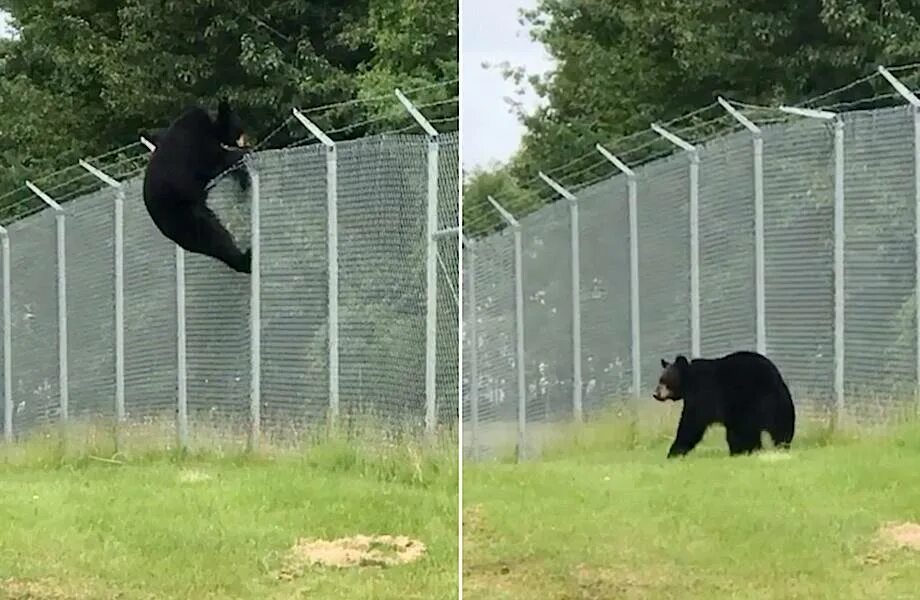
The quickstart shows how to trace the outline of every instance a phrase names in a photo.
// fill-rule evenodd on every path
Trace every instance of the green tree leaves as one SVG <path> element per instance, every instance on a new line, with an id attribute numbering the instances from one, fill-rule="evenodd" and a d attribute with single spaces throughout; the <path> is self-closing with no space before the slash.
<path id="1" fill-rule="evenodd" d="M 138 132 L 167 125 L 187 104 L 203 103 L 213 108 L 218 94 L 231 98 L 257 136 L 266 134 L 290 114 L 291 106 L 308 107 L 388 96 L 385 100 L 351 104 L 312 115 L 325 130 L 343 130 L 336 138 L 350 138 L 405 125 L 407 117 L 392 94 L 395 87 L 411 88 L 457 78 L 457 1 L 406 0 L 271 0 L 267 2 L 212 0 L 119 0 L 112 2 L 96 0 L 0 0 L 0 8 L 10 13 L 20 36 L 0 43 L 0 110 L 6 116 L 0 127 L 0 194 L 22 185 L 22 173 L 41 173 L 71 165 L 79 158 L 94 155 L 137 140 Z M 444 131 L 457 129 L 456 85 L 429 87 L 413 101 L 434 105 L 424 112 Z M 273 137 L 272 145 L 283 145 L 305 134 L 293 123 Z"/>
<path id="2" fill-rule="evenodd" d="M 524 189 L 537 189 L 536 172 L 563 168 L 572 158 L 590 151 L 596 142 L 606 143 L 648 127 L 651 122 L 672 119 L 712 102 L 718 94 L 757 104 L 791 103 L 841 86 L 870 73 L 879 64 L 894 65 L 914 61 L 920 51 L 920 3 L 915 0 L 802 0 L 735 2 L 728 0 L 618 0 L 541 0 L 537 9 L 526 13 L 523 18 L 557 63 L 556 71 L 536 83 L 535 90 L 547 102 L 532 115 L 521 117 L 527 129 L 519 152 L 504 169 Z M 857 85 L 833 97 L 836 102 L 891 92 L 883 81 Z M 473 212 L 481 204 L 476 185 L 469 184 L 464 203 Z M 531 210 L 540 203 L 535 198 L 525 210 Z M 475 214 L 465 213 L 467 219 L 474 220 Z M 511 73 L 521 82 L 521 73 Z"/>

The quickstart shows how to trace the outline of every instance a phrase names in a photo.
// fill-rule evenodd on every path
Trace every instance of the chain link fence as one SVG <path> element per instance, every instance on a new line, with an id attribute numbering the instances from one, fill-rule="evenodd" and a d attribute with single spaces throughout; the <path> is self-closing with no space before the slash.
<path id="1" fill-rule="evenodd" d="M 463 430 L 464 454 L 475 459 L 517 446 L 519 457 L 537 454 L 544 434 L 578 418 L 580 402 L 586 420 L 602 411 L 651 406 L 650 394 L 660 373 L 659 359 L 693 354 L 694 343 L 705 358 L 762 347 L 786 376 L 801 415 L 806 418 L 845 418 L 863 422 L 889 422 L 916 410 L 918 379 L 918 181 L 920 118 L 914 110 L 900 107 L 841 113 L 824 119 L 795 116 L 748 131 L 728 133 L 585 186 L 572 188 L 574 203 L 560 199 L 485 237 L 469 240 L 464 249 Z M 630 240 L 629 181 L 635 182 L 637 240 Z M 693 331 L 693 270 L 698 273 L 699 330 Z M 579 256 L 573 256 L 571 221 L 577 206 Z M 522 285 L 523 320 L 516 322 L 516 277 Z M 631 320 L 633 282 L 638 281 L 638 324 Z M 574 306 L 580 309 L 580 347 L 574 348 Z M 521 238 L 521 270 L 515 270 L 515 226 Z M 758 239 L 762 241 L 762 289 L 758 289 Z M 517 326 L 523 327 L 523 354 L 516 352 Z M 579 350 L 581 355 L 581 382 L 572 367 Z M 573 291 L 572 268 L 579 268 L 579 287 Z M 523 399 L 515 380 L 521 372 L 525 382 Z M 762 190 L 762 220 L 757 218 L 758 190 Z M 639 349 L 639 365 L 633 364 L 633 348 Z M 696 216 L 692 215 L 694 194 L 698 200 Z M 631 258 L 639 267 L 631 273 Z"/>
<path id="2" fill-rule="evenodd" d="M 10 342 L 11 368 L 2 373 L 12 391 L 3 398 L 8 439 L 19 438 L 59 421 L 115 423 L 127 432 L 136 424 L 163 422 L 179 431 L 180 443 L 206 445 L 214 432 L 252 442 L 263 438 L 294 439 L 334 419 L 344 425 L 369 421 L 385 429 L 455 427 L 458 419 L 458 135 L 454 132 L 438 135 L 384 134 L 336 144 L 338 297 L 330 296 L 328 149 L 320 144 L 257 152 L 249 164 L 256 177 L 250 193 L 241 192 L 233 178 L 222 178 L 211 192 L 209 203 L 244 247 L 259 244 L 259 274 L 237 274 L 213 259 L 180 251 L 154 227 L 143 204 L 141 174 L 61 204 L 66 231 L 63 274 L 59 270 L 56 212 L 50 207 L 8 224 L 10 290 L 2 290 L 11 310 L 9 322 L 0 324 Z M 338 378 L 330 375 L 330 312 L 338 312 Z M 123 349 L 117 342 L 118 255 L 123 260 Z M 437 250 L 438 291 L 426 289 L 426 262 L 429 246 Z M 426 332 L 428 293 L 437 294 L 434 338 Z M 118 199 L 123 202 L 123 247 L 119 249 L 115 235 Z M 428 202 L 437 202 L 439 231 L 428 232 Z M 429 181 L 428 157 L 433 145 L 440 163 Z M 426 371 L 436 369 L 435 390 L 426 390 Z M 426 347 L 436 343 L 435 365 L 426 364 Z M 253 202 L 258 207 L 259 231 L 251 231 Z M 124 422 L 118 421 L 119 389 L 123 389 Z M 333 387 L 337 389 L 338 411 L 331 410 Z M 253 338 L 253 313 L 258 315 L 259 334 Z M 66 291 L 61 312 L 60 275 Z M 67 359 L 61 363 L 60 343 L 65 343 Z"/>

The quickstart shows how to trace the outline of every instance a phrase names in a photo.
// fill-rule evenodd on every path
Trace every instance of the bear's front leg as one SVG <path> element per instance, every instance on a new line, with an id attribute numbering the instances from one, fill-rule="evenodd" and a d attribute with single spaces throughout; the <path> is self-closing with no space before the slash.
<path id="1" fill-rule="evenodd" d="M 251 178 L 247 166 L 242 161 L 249 152 L 240 150 L 225 150 L 222 159 L 222 161 L 215 173 L 212 175 L 212 179 L 218 176 L 229 169 L 232 169 L 229 174 L 238 184 L 243 191 L 248 191 L 251 185 Z"/>
<path id="2" fill-rule="evenodd" d="M 668 452 L 667 458 L 682 456 L 688 453 L 702 440 L 706 427 L 692 411 L 688 410 L 685 404 L 682 411 L 675 438 Z"/>
<path id="3" fill-rule="evenodd" d="M 241 165 L 232 171 L 231 170 L 231 175 L 238 184 L 242 191 L 248 191 L 251 185 L 251 177 L 246 165 Z"/>

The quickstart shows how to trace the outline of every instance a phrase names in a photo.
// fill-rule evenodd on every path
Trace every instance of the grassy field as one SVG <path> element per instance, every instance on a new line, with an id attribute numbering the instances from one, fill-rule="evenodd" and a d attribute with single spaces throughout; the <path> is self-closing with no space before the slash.
<path id="1" fill-rule="evenodd" d="M 920 597 L 920 551 L 899 546 L 878 531 L 890 522 L 920 522 L 920 426 L 905 426 L 894 430 L 832 435 L 816 430 L 800 433 L 785 459 L 770 451 L 759 457 L 728 458 L 722 428 L 711 428 L 703 444 L 685 459 L 665 461 L 669 434 L 638 438 L 607 422 L 568 432 L 567 440 L 547 449 L 542 461 L 519 465 L 500 463 L 464 464 L 464 599 L 706 599 L 888 599 Z M 909 534 L 920 547 L 920 529 Z"/>
<path id="2" fill-rule="evenodd" d="M 424 451 L 418 444 L 327 441 L 296 452 L 263 452 L 258 456 L 204 454 L 180 457 L 166 452 L 146 452 L 132 456 L 95 456 L 93 451 L 63 454 L 50 443 L 6 449 L 0 460 L 0 599 L 34 600 L 57 599 L 90 600 L 148 598 L 179 599 L 286 599 L 291 598 L 358 599 L 456 598 L 458 574 L 456 438 Z M 279 577 L 289 549 L 299 538 L 335 538 L 359 534 L 403 534 L 424 542 L 427 551 L 419 561 L 398 566 L 346 568 L 307 567 L 287 578 Z"/>

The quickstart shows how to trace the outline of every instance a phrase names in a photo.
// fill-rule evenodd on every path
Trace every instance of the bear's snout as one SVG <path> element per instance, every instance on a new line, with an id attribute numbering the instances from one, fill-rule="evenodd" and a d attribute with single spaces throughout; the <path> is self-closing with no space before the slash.
<path id="1" fill-rule="evenodd" d="M 671 395 L 670 391 L 667 386 L 659 383 L 652 394 L 653 398 L 661 402 L 665 401 L 669 399 Z"/>

